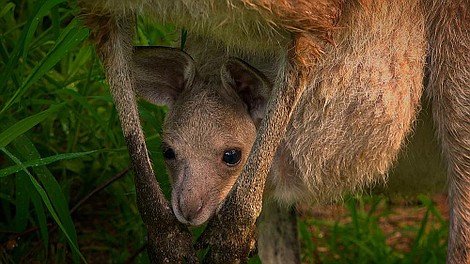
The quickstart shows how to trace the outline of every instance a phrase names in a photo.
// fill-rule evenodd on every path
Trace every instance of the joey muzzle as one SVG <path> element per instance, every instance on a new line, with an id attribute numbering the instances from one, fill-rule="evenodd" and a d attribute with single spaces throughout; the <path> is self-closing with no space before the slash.
<path id="1" fill-rule="evenodd" d="M 211 207 L 211 203 L 207 199 L 208 195 L 203 195 L 191 188 L 190 189 L 184 190 L 180 192 L 176 192 L 173 189 L 172 200 L 172 204 L 173 210 L 178 220 L 182 223 L 195 226 L 200 225 L 206 222 L 212 215 L 215 209 Z"/>

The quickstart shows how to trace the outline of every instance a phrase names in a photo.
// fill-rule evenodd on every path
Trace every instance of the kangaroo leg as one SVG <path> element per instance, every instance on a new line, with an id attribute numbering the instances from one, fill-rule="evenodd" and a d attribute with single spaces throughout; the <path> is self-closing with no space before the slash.
<path id="1" fill-rule="evenodd" d="M 187 228 L 178 222 L 174 216 L 169 205 L 160 189 L 153 172 L 139 118 L 130 65 L 133 50 L 132 46 L 133 30 L 135 26 L 134 17 L 130 13 L 129 16 L 123 17 L 91 15 L 87 17 L 88 26 L 94 31 L 97 52 L 101 58 L 120 120 L 123 132 L 135 172 L 135 180 L 138 208 L 148 231 L 148 252 L 152 263 L 181 263 L 184 258 L 188 263 L 197 263 L 192 243 L 192 237 Z"/>
<path id="2" fill-rule="evenodd" d="M 295 209 L 287 206 L 280 206 L 277 202 L 268 202 L 263 203 L 263 209 L 258 220 L 258 239 L 257 243 L 258 253 L 263 263 L 295 264 L 296 263 L 300 263 L 300 247 L 298 239 L 297 220 Z"/>
<path id="3" fill-rule="evenodd" d="M 261 211 L 263 191 L 272 160 L 279 144 L 284 135 L 293 110 L 307 84 L 308 80 L 317 58 L 311 46 L 315 45 L 313 40 L 306 36 L 299 34 L 295 40 L 288 56 L 284 72 L 277 80 L 274 86 L 273 95 L 268 105 L 266 116 L 263 120 L 244 170 L 220 209 L 210 222 L 199 242 L 198 247 L 209 246 L 210 249 L 207 258 L 208 263 L 243 263 L 247 261 L 250 250 L 254 247 L 255 222 Z"/>
<path id="4" fill-rule="evenodd" d="M 450 231 L 448 243 L 447 263 L 470 263 L 470 67 L 470 3 L 466 1 L 435 1 L 429 9 L 433 11 L 429 16 L 428 36 L 430 40 L 430 73 L 429 92 L 432 99 L 433 113 L 439 137 L 447 160 L 449 180 Z"/>

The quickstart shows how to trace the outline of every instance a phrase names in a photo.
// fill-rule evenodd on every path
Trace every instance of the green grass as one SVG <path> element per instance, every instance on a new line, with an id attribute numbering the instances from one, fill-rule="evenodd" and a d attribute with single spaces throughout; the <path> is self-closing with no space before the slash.
<path id="1" fill-rule="evenodd" d="M 338 221 L 329 221 L 311 218 L 299 221 L 299 232 L 303 249 L 302 253 L 303 263 L 377 263 L 381 264 L 394 263 L 445 263 L 446 255 L 447 222 L 443 218 L 433 202 L 427 196 L 419 195 L 420 206 L 390 206 L 387 198 L 380 196 L 368 196 L 360 198 L 347 198 L 344 205 L 345 212 Z M 392 231 L 389 226 L 398 219 L 399 222 L 392 225 Z M 422 218 L 419 212 L 423 213 Z M 337 210 L 336 206 L 333 210 Z"/>
<path id="2" fill-rule="evenodd" d="M 144 249 L 145 233 L 136 205 L 132 171 L 128 172 L 130 163 L 120 127 L 101 67 L 88 37 L 88 31 L 83 25 L 75 2 L 58 0 L 16 1 L 0 0 L 0 232 L 0 263 L 60 263 L 79 262 L 148 263 Z M 432 254 L 440 261 L 445 251 L 445 230 L 428 230 L 429 218 L 423 220 L 423 228 L 414 230 L 418 238 L 410 254 L 396 252 L 384 242 L 387 237 L 377 226 L 377 219 L 387 216 L 386 211 L 377 215 L 360 209 L 366 203 L 376 209 L 377 200 L 347 201 L 351 221 L 344 224 L 308 219 L 302 221 L 300 227 L 305 262 L 309 263 L 315 259 L 327 263 L 411 262 L 416 263 L 432 263 Z M 165 110 L 143 101 L 140 106 L 142 120 L 153 162 L 164 190 L 168 194 L 170 185 L 163 172 L 164 167 L 160 151 L 160 132 Z M 155 26 L 140 17 L 136 43 L 143 45 L 168 45 L 175 42 L 180 33 L 171 26 Z M 309 229 L 315 227 L 329 231 L 320 241 Z M 313 258 L 320 246 L 327 246 L 330 253 Z M 438 214 L 431 203 L 423 202 L 431 215 Z"/>
<path id="3" fill-rule="evenodd" d="M 118 121 L 101 67 L 91 44 L 87 41 L 88 31 L 82 24 L 76 2 L 56 1 L 0 1 L 0 90 L 2 95 L 0 100 L 0 221 L 1 263 L 38 261 L 62 263 L 67 260 L 94 262 L 88 255 L 103 253 L 113 262 L 123 262 L 143 246 L 145 235 L 135 204 L 135 193 L 131 172 L 96 194 L 71 214 L 71 209 L 84 197 L 91 193 L 100 185 L 130 166 L 129 160 Z M 154 153 L 154 164 L 160 171 L 164 170 L 159 153 L 159 131 L 165 111 L 150 104 L 142 104 L 141 109 L 144 127 L 148 137 L 150 150 Z M 146 44 L 169 44 L 173 35 L 164 32 L 171 32 L 171 27 L 152 28 L 142 21 L 136 43 Z M 97 228 L 96 233 L 83 233 L 93 226 Z M 94 217 L 96 222 L 82 220 Z"/>

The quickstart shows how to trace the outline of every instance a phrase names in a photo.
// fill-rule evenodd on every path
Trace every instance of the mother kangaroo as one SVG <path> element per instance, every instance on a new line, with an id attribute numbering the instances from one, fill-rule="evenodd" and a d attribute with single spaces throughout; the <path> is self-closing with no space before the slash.
<path id="1" fill-rule="evenodd" d="M 246 262 L 252 244 L 255 222 L 261 211 L 263 190 L 274 190 L 280 200 L 291 201 L 299 199 L 296 195 L 307 192 L 312 199 L 327 199 L 344 191 L 352 191 L 377 180 L 386 172 L 412 126 L 423 90 L 423 76 L 426 81 L 424 90 L 431 100 L 434 120 L 448 168 L 450 215 L 450 231 L 448 253 L 448 263 L 470 263 L 470 29 L 470 3 L 466 1 L 413 0 L 409 1 L 337 0 L 199 0 L 104 0 L 98 1 L 80 0 L 89 26 L 93 30 L 96 47 L 104 66 L 136 173 L 137 198 L 141 214 L 149 232 L 149 255 L 154 262 L 195 261 L 190 238 L 184 226 L 172 224 L 174 217 L 154 178 L 139 121 L 134 92 L 138 91 L 145 96 L 153 88 L 167 92 L 163 98 L 151 97 L 146 99 L 162 104 L 177 105 L 177 97 L 189 87 L 208 87 L 213 79 L 239 89 L 246 105 L 248 115 L 260 124 L 252 150 L 240 151 L 245 165 L 235 170 L 238 177 L 226 183 L 216 203 L 203 203 L 195 209 L 194 219 L 200 217 L 197 223 L 212 219 L 202 238 L 202 244 L 210 246 L 209 261 L 220 263 Z M 194 58 L 196 65 L 182 53 L 137 53 L 134 61 L 132 43 L 136 12 L 161 22 L 172 23 L 189 31 L 186 51 Z M 272 92 L 269 98 L 244 94 L 259 83 L 259 78 L 250 79 L 225 62 L 233 56 L 249 61 L 272 81 Z M 276 151 L 286 153 L 287 162 L 293 160 L 302 184 L 302 192 L 296 192 L 297 182 L 286 182 L 284 178 L 266 181 Z M 288 143 L 277 149 L 283 139 Z M 139 65 L 147 65 L 140 71 Z"/>

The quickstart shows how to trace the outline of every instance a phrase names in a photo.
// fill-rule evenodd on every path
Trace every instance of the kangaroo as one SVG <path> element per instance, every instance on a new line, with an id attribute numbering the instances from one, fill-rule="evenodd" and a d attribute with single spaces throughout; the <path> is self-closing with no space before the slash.
<path id="1" fill-rule="evenodd" d="M 162 140 L 162 150 L 172 182 L 172 203 L 173 211 L 180 222 L 191 225 L 202 225 L 213 215 L 239 176 L 253 144 L 271 94 L 272 84 L 264 74 L 240 59 L 227 58 L 217 74 L 206 74 L 197 70 L 196 62 L 186 53 L 178 49 L 155 47 L 137 47 L 134 53 L 134 69 L 137 93 L 145 99 L 158 105 L 165 105 L 170 108 L 163 125 Z M 400 77 L 407 85 L 393 82 L 392 89 L 383 82 L 367 93 L 341 98 L 340 103 L 349 111 L 322 114 L 315 120 L 305 119 L 319 112 L 310 102 L 320 99 L 316 91 L 305 91 L 293 114 L 285 136 L 276 153 L 267 181 L 264 193 L 266 203 L 279 203 L 280 207 L 292 205 L 301 200 L 321 202 L 334 200 L 346 192 L 352 192 L 377 182 L 385 182 L 385 172 L 398 151 L 403 138 L 411 129 L 418 103 L 423 66 L 423 59 L 419 53 L 414 57 L 410 55 L 410 67 L 415 74 Z M 292 260 L 291 256 L 284 256 L 282 261 L 275 262 L 264 254 L 270 247 L 266 237 L 273 238 L 269 227 L 259 230 L 258 250 L 265 263 L 285 263 Z M 402 124 L 398 125 L 388 119 L 397 118 L 397 106 L 406 114 Z M 369 112 L 361 108 L 373 107 L 377 110 L 365 118 L 357 112 Z M 302 155 L 294 155 L 299 141 L 303 142 Z M 394 94 L 404 94 L 410 104 L 404 105 L 402 97 Z M 320 156 L 329 148 L 333 148 L 326 157 Z M 368 71 L 380 70 L 374 64 Z M 274 215 L 265 215 L 264 219 L 273 219 Z M 355 172 L 348 168 L 353 161 Z M 321 124 L 342 124 L 343 127 Z M 355 128 L 362 131 L 352 132 Z M 399 136 L 398 142 L 392 142 Z"/>
<path id="2" fill-rule="evenodd" d="M 138 118 L 133 90 L 145 95 L 154 87 L 171 92 L 162 100 L 173 106 L 168 118 L 180 126 L 171 131 L 178 131 L 189 123 L 201 138 L 214 138 L 213 145 L 190 145 L 184 135 L 165 130 L 164 154 L 175 185 L 172 205 L 177 218 L 186 224 L 200 224 L 212 217 L 204 242 L 211 246 L 210 261 L 222 263 L 245 261 L 248 255 L 255 222 L 261 211 L 263 192 L 281 202 L 290 203 L 300 199 L 321 200 L 330 199 L 345 191 L 360 190 L 363 186 L 385 180 L 385 174 L 411 129 L 418 110 L 424 79 L 426 93 L 431 101 L 436 128 L 448 167 L 451 216 L 448 255 L 448 263 L 470 263 L 470 205 L 467 201 L 470 185 L 469 71 L 470 15 L 468 1 L 441 1 L 425 0 L 403 1 L 332 0 L 310 1 L 305 0 L 175 1 L 97 1 L 81 0 L 100 56 L 104 65 L 136 172 L 136 186 L 140 211 L 149 231 L 150 254 L 154 261 L 179 261 L 188 256 L 178 252 L 188 247 L 187 231 L 176 225 L 158 225 L 156 219 L 170 223 L 172 215 L 154 179 Z M 136 52 L 136 60 L 132 62 L 133 15 L 138 12 L 187 29 L 189 33 L 186 50 L 194 58 L 197 65 L 185 55 L 170 53 L 155 58 L 169 64 L 165 67 L 138 69 L 144 58 Z M 239 90 L 237 97 L 226 88 L 220 96 L 231 110 L 203 121 L 209 126 L 221 129 L 232 127 L 224 117 L 240 119 L 243 129 L 211 136 L 213 130 L 202 127 L 182 112 L 204 113 L 211 106 L 220 111 L 219 101 L 211 102 L 214 83 L 218 87 L 231 87 Z M 196 175 L 202 168 L 215 175 L 217 190 L 205 185 L 205 175 Z M 251 62 L 254 68 L 235 60 L 226 60 L 230 55 Z M 164 237 L 181 237 L 179 243 L 167 244 Z M 185 96 L 196 96 L 186 100 L 199 108 L 181 105 Z M 269 81 L 272 85 L 271 97 L 265 97 Z M 204 168 L 204 159 L 219 163 Z M 250 93 L 255 86 L 263 93 L 255 95 Z M 188 91 L 208 90 L 197 96 Z M 242 139 L 240 143 L 226 144 L 229 140 Z M 196 190 L 202 191 L 211 197 L 201 197 Z M 175 67 L 174 55 L 178 57 L 179 67 Z M 176 77 L 162 83 L 164 76 Z M 146 99 L 160 103 L 157 96 Z M 179 87 L 181 94 L 175 93 L 173 87 Z M 172 115 L 183 118 L 178 123 Z"/>
<path id="3" fill-rule="evenodd" d="M 136 47 L 133 67 L 136 80 L 137 94 L 155 104 L 168 106 L 170 110 L 163 125 L 162 140 L 162 151 L 173 183 L 172 200 L 173 211 L 180 222 L 192 225 L 201 225 L 212 216 L 239 176 L 253 143 L 271 93 L 272 85 L 264 74 L 240 59 L 230 58 L 222 65 L 219 74 L 209 75 L 197 71 L 196 62 L 183 50 L 158 47 Z M 276 153 L 266 184 L 265 195 L 282 204 L 290 205 L 300 200 L 321 202 L 333 200 L 345 192 L 352 192 L 367 185 L 385 181 L 385 173 L 398 152 L 403 137 L 411 130 L 418 104 L 424 59 L 419 55 L 413 58 L 414 64 L 409 66 L 415 74 L 399 77 L 406 85 L 392 81 L 393 90 L 383 82 L 366 93 L 340 98 L 338 104 L 344 106 L 344 111 L 326 112 L 311 120 L 312 116 L 321 111 L 310 103 L 321 98 L 316 91 L 305 91 L 293 114 L 285 136 Z M 399 124 L 395 124 L 398 116 L 397 107 L 401 107 L 405 119 Z M 374 64 L 367 72 L 379 71 Z M 374 108 L 374 111 L 367 111 L 362 108 Z M 395 96 L 396 92 L 406 97 Z M 293 154 L 302 151 L 302 156 Z M 349 168 L 354 163 L 354 172 Z M 404 106 L 403 100 L 410 102 Z M 367 113 L 365 118 L 360 112 Z M 347 89 L 351 89 L 349 82 Z"/>

